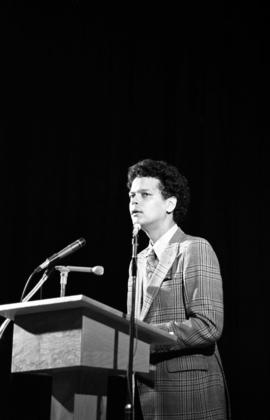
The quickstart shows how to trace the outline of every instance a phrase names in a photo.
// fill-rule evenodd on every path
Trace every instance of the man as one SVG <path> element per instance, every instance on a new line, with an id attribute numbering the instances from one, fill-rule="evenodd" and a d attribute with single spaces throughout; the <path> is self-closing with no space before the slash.
<path id="1" fill-rule="evenodd" d="M 139 224 L 149 238 L 149 246 L 137 255 L 137 286 L 135 312 L 136 318 L 162 329 L 177 337 L 177 345 L 157 346 L 151 349 L 150 361 L 155 367 L 153 384 L 138 377 L 137 382 L 140 403 L 144 420 L 168 419 L 191 420 L 224 420 L 230 418 L 224 373 L 216 342 L 221 336 L 223 325 L 223 289 L 218 260 L 209 242 L 204 239 L 185 234 L 180 225 L 187 211 L 189 200 L 189 189 L 187 180 L 175 167 L 165 162 L 145 159 L 130 167 L 128 171 L 128 184 L 130 201 L 129 208 L 133 224 Z M 130 310 L 132 280 L 130 277 L 128 289 L 128 313 Z"/>

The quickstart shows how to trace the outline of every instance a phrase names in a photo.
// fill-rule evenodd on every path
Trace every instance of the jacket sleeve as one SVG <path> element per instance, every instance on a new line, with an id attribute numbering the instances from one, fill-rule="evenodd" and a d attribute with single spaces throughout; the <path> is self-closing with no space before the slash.
<path id="1" fill-rule="evenodd" d="M 190 242 L 187 247 L 183 250 L 182 272 L 181 277 L 182 290 L 177 292 L 182 293 L 182 300 L 185 306 L 186 318 L 180 322 L 177 320 L 172 320 L 166 323 L 160 324 L 156 324 L 156 326 L 176 336 L 178 344 L 177 348 L 203 347 L 211 344 L 218 340 L 222 333 L 223 325 L 223 295 L 222 280 L 218 260 L 210 244 L 205 239 L 197 239 Z"/>

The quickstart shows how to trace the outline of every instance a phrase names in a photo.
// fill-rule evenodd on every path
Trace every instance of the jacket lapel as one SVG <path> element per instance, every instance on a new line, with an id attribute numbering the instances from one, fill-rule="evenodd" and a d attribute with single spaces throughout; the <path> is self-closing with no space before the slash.
<path id="1" fill-rule="evenodd" d="M 152 303 L 156 296 L 159 291 L 160 287 L 168 272 L 176 258 L 179 254 L 180 250 L 180 243 L 185 235 L 183 231 L 179 227 L 178 229 L 171 239 L 168 245 L 162 254 L 159 262 L 146 289 L 146 292 L 143 301 L 143 306 L 140 315 L 140 320 L 143 320 L 146 316 L 150 308 Z M 146 251 L 142 256 L 146 257 Z"/>

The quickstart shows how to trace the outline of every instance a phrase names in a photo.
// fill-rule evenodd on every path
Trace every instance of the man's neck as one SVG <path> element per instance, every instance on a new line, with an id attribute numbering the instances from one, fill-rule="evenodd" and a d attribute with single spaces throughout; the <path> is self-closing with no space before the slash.
<path id="1" fill-rule="evenodd" d="M 161 237 L 171 228 L 175 225 L 175 222 L 173 220 L 168 223 L 164 224 L 161 226 L 155 227 L 157 228 L 152 227 L 148 229 L 145 229 L 146 234 L 147 234 L 151 241 L 152 242 L 154 243 Z"/>

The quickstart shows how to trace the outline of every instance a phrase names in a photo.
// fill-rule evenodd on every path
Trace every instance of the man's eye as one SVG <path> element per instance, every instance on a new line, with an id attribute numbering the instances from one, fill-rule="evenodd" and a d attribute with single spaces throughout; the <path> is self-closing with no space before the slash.
<path id="1" fill-rule="evenodd" d="M 146 192 L 145 192 L 141 194 L 143 195 L 141 196 L 145 197 L 150 196 L 150 194 Z"/>

